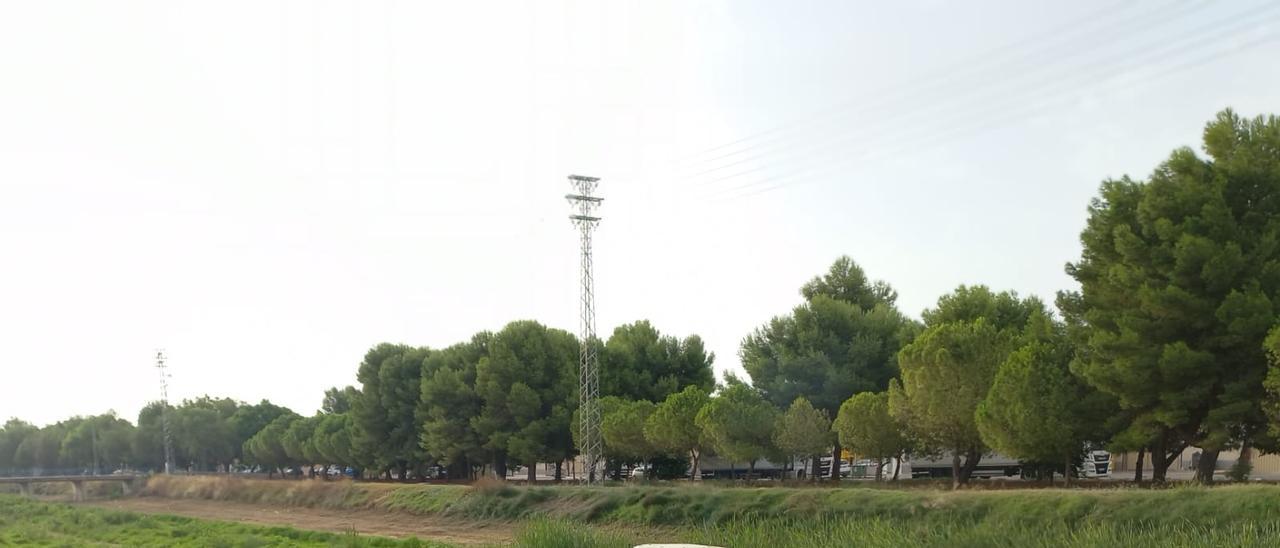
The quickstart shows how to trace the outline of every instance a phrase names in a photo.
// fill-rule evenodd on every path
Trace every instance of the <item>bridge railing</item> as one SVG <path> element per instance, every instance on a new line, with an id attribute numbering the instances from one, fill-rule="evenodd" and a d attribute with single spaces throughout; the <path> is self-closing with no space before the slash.
<path id="1" fill-rule="evenodd" d="M 53 476 L 95 476 L 94 470 L 87 468 L 78 468 L 0 468 L 0 477 L 30 477 L 35 478 Z M 134 475 L 146 475 L 147 471 L 130 470 L 113 470 L 99 469 L 96 475 L 113 475 L 117 474 Z"/>

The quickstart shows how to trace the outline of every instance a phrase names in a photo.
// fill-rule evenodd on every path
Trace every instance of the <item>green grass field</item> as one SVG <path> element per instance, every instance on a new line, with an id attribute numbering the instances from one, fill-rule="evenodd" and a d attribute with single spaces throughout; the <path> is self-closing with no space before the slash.
<path id="1" fill-rule="evenodd" d="M 316 532 L 280 527 L 263 527 L 169 516 L 154 516 L 35 501 L 11 495 L 0 495 L 0 546 L 55 546 L 59 547 L 100 546 L 266 547 L 270 546 L 327 547 L 438 547 L 443 545 L 415 540 L 398 540 Z"/>
<path id="2" fill-rule="evenodd" d="M 959 491 L 852 487 L 767 488 L 696 485 L 618 486 L 590 489 L 573 486 L 522 487 L 490 483 L 481 487 L 367 484 L 309 481 L 251 481 L 222 478 L 159 478 L 146 488 L 147 495 L 336 508 L 360 507 L 422 515 L 426 519 L 502 520 L 521 524 L 513 544 L 522 547 L 625 547 L 643 541 L 693 542 L 730 547 L 787 548 L 853 546 L 1011 547 L 1036 546 L 1280 546 L 1280 487 L 1264 485 L 1206 487 L 1184 486 L 1156 490 L 1131 488 L 1076 490 Z M 67 525 L 89 524 L 96 536 L 74 539 L 121 545 L 120 539 L 149 539 L 167 544 L 196 535 L 216 535 L 224 546 L 263 545 L 377 545 L 386 541 L 169 518 L 122 517 L 84 508 L 28 503 L 54 516 L 24 533 L 57 543 Z M 13 497 L 0 507 L 0 545 L 12 540 L 10 527 L 27 519 L 13 515 Z M 17 504 L 18 511 L 35 512 Z"/>

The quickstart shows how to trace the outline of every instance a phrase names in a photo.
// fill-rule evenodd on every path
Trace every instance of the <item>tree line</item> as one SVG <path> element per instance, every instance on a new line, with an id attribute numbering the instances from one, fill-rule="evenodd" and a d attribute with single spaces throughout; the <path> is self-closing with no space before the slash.
<path id="1" fill-rule="evenodd" d="M 1068 476 L 1087 446 L 1135 452 L 1152 463 L 1152 480 L 1164 481 L 1169 466 L 1188 445 L 1203 449 L 1198 479 L 1211 482 L 1218 453 L 1241 448 L 1243 474 L 1251 451 L 1280 452 L 1280 327 L 1280 122 L 1273 116 L 1245 119 L 1227 109 L 1204 127 L 1204 158 L 1187 148 L 1177 149 L 1144 180 L 1107 179 L 1089 205 L 1080 258 L 1065 267 L 1080 289 L 1058 292 L 1053 308 L 1037 298 L 966 284 L 943 296 L 916 321 L 900 311 L 892 285 L 872 279 L 848 256 L 800 288 L 801 303 L 747 334 L 738 351 L 748 379 L 727 376 L 718 385 L 711 370 L 714 359 L 697 336 L 672 338 L 643 321 L 618 327 L 600 347 L 604 448 L 613 474 L 626 464 L 645 463 L 674 475 L 696 470 L 704 453 L 752 466 L 760 459 L 808 459 L 816 479 L 822 455 L 831 455 L 837 479 L 842 448 L 883 463 L 907 454 L 950 457 L 955 485 L 966 483 L 985 455 L 1001 453 Z M 565 463 L 575 455 L 576 366 L 581 342 L 572 334 L 531 321 L 518 321 L 441 350 L 383 343 L 369 350 L 358 369 L 359 386 L 328 391 L 321 412 L 307 418 L 264 401 L 256 406 L 202 397 L 170 409 L 181 460 L 199 468 L 243 462 L 274 468 L 305 463 L 341 464 L 376 475 L 404 478 L 440 466 L 452 477 L 473 477 L 486 471 L 505 478 L 509 465 L 525 465 L 531 479 L 538 463 Z M 158 403 L 142 411 L 136 427 L 112 415 L 73 419 L 40 429 L 13 419 L 0 432 L 0 468 L 119 462 L 155 467 Z M 85 439 L 98 448 L 86 458 Z"/>

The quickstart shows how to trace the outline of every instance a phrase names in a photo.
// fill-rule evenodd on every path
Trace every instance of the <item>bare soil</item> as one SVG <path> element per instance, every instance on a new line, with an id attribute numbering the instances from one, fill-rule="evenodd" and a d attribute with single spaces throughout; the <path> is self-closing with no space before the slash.
<path id="1" fill-rule="evenodd" d="M 425 540 L 464 545 L 509 543 L 514 535 L 514 525 L 500 522 L 473 522 L 372 510 L 336 510 L 317 508 L 278 506 L 219 501 L 141 497 L 82 502 L 88 506 L 151 514 L 162 514 L 273 526 L 287 526 L 300 529 L 343 533 L 353 531 L 359 534 L 401 538 L 411 536 Z"/>

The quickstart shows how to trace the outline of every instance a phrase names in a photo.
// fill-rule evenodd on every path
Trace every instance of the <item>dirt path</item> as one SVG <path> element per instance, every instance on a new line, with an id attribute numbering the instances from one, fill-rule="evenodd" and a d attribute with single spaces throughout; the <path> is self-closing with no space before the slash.
<path id="1" fill-rule="evenodd" d="M 314 508 L 275 506 L 219 501 L 136 497 L 129 498 L 81 503 L 90 506 L 152 514 L 163 514 L 264 525 L 287 526 L 301 529 L 343 533 L 353 530 L 359 534 L 398 537 L 416 536 L 421 539 L 456 544 L 491 544 L 511 542 L 514 532 L 513 525 L 498 523 L 481 523 L 369 510 L 334 510 Z"/>

